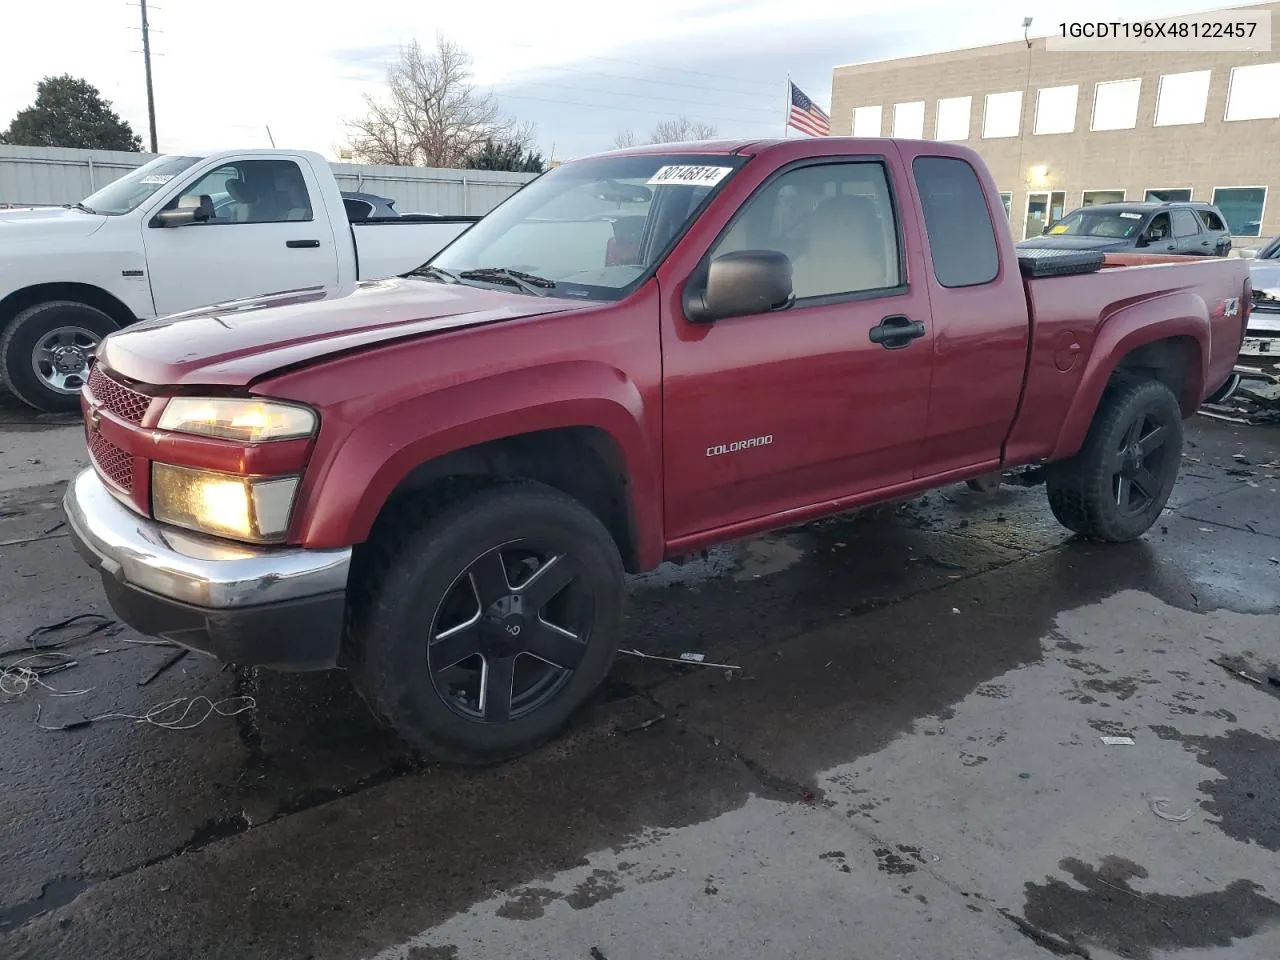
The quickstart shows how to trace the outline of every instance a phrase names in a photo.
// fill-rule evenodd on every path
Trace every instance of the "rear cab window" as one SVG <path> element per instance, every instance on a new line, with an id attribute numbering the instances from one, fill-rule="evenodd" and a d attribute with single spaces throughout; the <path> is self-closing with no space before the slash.
<path id="1" fill-rule="evenodd" d="M 1226 226 L 1218 214 L 1210 210 L 1201 210 L 1199 213 L 1200 218 L 1206 229 L 1213 232 L 1226 232 Z"/>
<path id="2" fill-rule="evenodd" d="M 999 272 L 999 250 L 985 192 L 974 169 L 963 159 L 938 156 L 917 156 L 913 162 L 913 173 L 925 221 L 935 277 L 944 288 L 959 288 L 983 285 L 995 280 Z"/>

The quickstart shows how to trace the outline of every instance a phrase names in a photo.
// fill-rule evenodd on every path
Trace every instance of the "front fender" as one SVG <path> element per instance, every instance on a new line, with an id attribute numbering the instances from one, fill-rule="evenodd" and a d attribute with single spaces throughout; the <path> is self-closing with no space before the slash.
<path id="1" fill-rule="evenodd" d="M 1110 379 L 1125 358 L 1135 350 L 1162 341 L 1176 340 L 1186 344 L 1189 351 L 1183 395 L 1178 399 L 1184 416 L 1191 416 L 1199 406 L 1203 392 L 1210 346 L 1210 319 L 1204 299 L 1194 293 L 1184 291 L 1118 308 L 1102 318 L 1079 387 L 1064 419 L 1056 445 L 1049 459 L 1060 460 L 1075 455 L 1081 448 Z"/>
<path id="2" fill-rule="evenodd" d="M 322 429 L 301 496 L 294 538 L 314 548 L 349 546 L 364 541 L 379 513 L 396 487 L 418 466 L 445 455 L 486 442 L 555 428 L 590 427 L 605 432 L 616 444 L 625 465 L 636 546 L 640 559 L 656 565 L 662 555 L 660 453 L 656 443 L 657 429 L 638 386 L 615 366 L 584 359 L 501 373 L 438 390 L 369 413 L 355 422 L 345 421 Z"/>

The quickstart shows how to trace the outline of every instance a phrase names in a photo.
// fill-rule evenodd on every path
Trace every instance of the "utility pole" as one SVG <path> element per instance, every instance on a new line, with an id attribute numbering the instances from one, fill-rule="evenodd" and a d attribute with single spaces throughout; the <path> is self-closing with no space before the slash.
<path id="1" fill-rule="evenodd" d="M 158 153 L 156 123 L 149 38 L 149 26 L 147 14 L 147 0 L 140 0 L 141 20 L 141 30 L 145 71 L 150 141 L 150 153 Z"/>

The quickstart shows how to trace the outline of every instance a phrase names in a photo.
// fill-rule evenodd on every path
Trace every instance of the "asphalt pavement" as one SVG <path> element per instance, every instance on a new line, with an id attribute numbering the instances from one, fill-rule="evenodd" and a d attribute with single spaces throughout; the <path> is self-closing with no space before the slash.
<path id="1" fill-rule="evenodd" d="M 955 486 L 900 507 L 823 521 L 716 549 L 704 559 L 632 579 L 625 649 L 661 657 L 700 652 L 713 667 L 622 656 L 602 693 L 558 741 L 519 762 L 475 772 L 418 763 L 373 722 L 340 673 L 287 675 L 240 670 L 154 644 L 113 622 L 99 584 L 66 542 L 60 487 L 84 457 L 74 419 L 34 417 L 0 402 L 0 651 L 20 651 L 35 634 L 77 664 L 20 693 L 0 694 L 0 956 L 17 960 L 384 960 L 764 958 L 1269 958 L 1280 954 L 1280 430 L 1191 421 L 1182 475 L 1168 513 L 1144 541 L 1114 548 L 1077 542 L 1052 521 L 1041 489 L 1004 488 L 989 496 Z M 183 721 L 162 726 L 136 719 L 176 699 L 202 697 Z"/>

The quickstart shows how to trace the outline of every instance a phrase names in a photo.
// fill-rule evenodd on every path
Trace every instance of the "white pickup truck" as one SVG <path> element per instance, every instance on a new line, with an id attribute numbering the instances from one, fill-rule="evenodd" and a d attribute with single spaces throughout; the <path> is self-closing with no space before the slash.
<path id="1" fill-rule="evenodd" d="M 0 384 L 31 407 L 44 411 L 76 410 L 90 359 L 104 335 L 133 322 L 243 298 L 396 276 L 421 265 L 470 226 L 479 217 L 367 216 L 367 205 L 345 203 L 329 164 L 317 153 L 276 149 L 160 156 L 72 206 L 0 212 Z"/>

